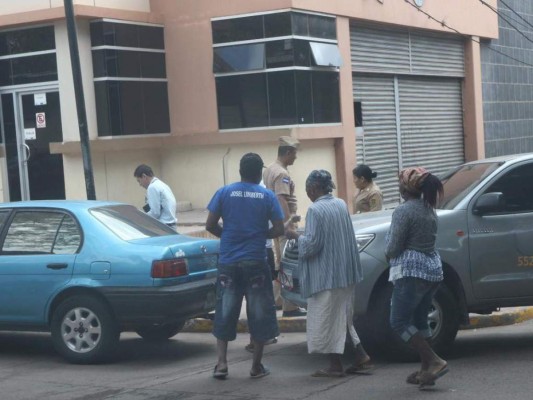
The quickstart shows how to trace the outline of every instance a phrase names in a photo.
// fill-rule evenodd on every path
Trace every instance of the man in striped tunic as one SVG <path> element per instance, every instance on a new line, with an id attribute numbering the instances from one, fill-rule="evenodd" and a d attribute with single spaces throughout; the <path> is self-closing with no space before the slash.
<path id="1" fill-rule="evenodd" d="M 309 198 L 313 203 L 308 209 L 306 217 L 305 231 L 302 235 L 293 230 L 286 230 L 286 236 L 290 239 L 298 239 L 299 263 L 302 294 L 307 298 L 308 305 L 307 322 L 307 340 L 309 353 L 329 354 L 329 367 L 317 371 L 311 376 L 320 377 L 343 377 L 345 373 L 352 374 L 367 372 L 370 367 L 370 359 L 361 344 L 353 325 L 353 307 L 355 284 L 362 279 L 362 270 L 352 225 L 346 203 L 342 200 L 334 197 L 331 193 L 335 187 L 330 173 L 324 170 L 316 170 L 311 172 L 306 182 L 306 191 Z M 344 371 L 340 357 L 344 352 L 345 342 L 347 331 L 356 349 L 356 357 L 353 364 Z"/>

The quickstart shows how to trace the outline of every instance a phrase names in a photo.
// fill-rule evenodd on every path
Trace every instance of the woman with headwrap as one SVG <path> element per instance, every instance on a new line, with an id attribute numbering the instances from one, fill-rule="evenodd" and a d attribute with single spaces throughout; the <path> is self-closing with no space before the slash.
<path id="1" fill-rule="evenodd" d="M 448 372 L 447 363 L 434 352 L 426 340 L 432 335 L 428 324 L 428 314 L 433 298 L 443 277 L 442 263 L 439 255 L 435 248 L 437 229 L 437 217 L 435 210 L 439 198 L 443 193 L 443 186 L 439 179 L 421 167 L 403 169 L 399 175 L 400 194 L 405 201 L 394 210 L 387 242 L 386 254 L 390 264 L 389 281 L 393 282 L 394 286 L 392 297 L 390 320 L 392 329 L 406 342 L 419 353 L 421 360 L 421 369 L 408 376 L 407 383 L 423 386 L 434 385 L 436 379 Z"/>
<path id="2" fill-rule="evenodd" d="M 301 294 L 307 298 L 308 309 L 307 318 L 307 340 L 309 353 L 329 354 L 329 367 L 314 372 L 313 377 L 341 377 L 348 373 L 354 374 L 367 372 L 370 367 L 370 359 L 361 344 L 353 325 L 354 284 L 362 279 L 362 270 L 352 225 L 347 206 L 343 200 L 334 197 L 331 193 L 335 186 L 329 172 L 322 170 L 313 170 L 306 180 L 306 191 L 309 198 L 313 203 L 308 210 L 306 216 L 305 232 L 301 234 L 293 230 L 286 230 L 286 236 L 290 239 L 298 239 Z M 356 353 L 353 365 L 344 371 L 340 357 L 344 352 L 347 331 L 355 346 Z"/>

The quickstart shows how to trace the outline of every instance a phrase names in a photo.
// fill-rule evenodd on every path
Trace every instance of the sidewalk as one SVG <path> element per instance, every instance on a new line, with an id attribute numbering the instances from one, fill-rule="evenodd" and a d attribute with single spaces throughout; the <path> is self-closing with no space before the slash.
<path id="1" fill-rule="evenodd" d="M 470 314 L 470 324 L 466 326 L 462 326 L 461 329 L 474 329 L 498 326 L 511 325 L 533 319 L 533 307 L 514 307 L 510 308 L 502 308 L 501 310 L 488 315 Z M 209 237 L 209 233 L 205 232 L 205 222 L 207 218 L 208 211 L 204 209 L 197 209 L 178 213 L 178 232 L 187 235 L 205 237 Z M 306 326 L 306 317 L 288 318 L 282 318 L 282 311 L 278 311 L 278 321 L 280 332 L 305 332 Z M 188 322 L 183 331 L 190 332 L 211 332 L 212 328 L 212 321 L 204 319 L 195 319 Z M 243 304 L 242 310 L 238 326 L 238 332 L 247 332 L 247 324 L 245 312 L 245 305 Z"/>
<path id="2" fill-rule="evenodd" d="M 533 319 L 533 307 L 513 307 L 511 308 L 504 308 L 490 315 L 470 314 L 470 324 L 465 326 L 461 326 L 460 329 L 475 329 L 491 327 L 511 325 Z M 282 311 L 277 311 L 279 331 L 283 333 L 296 332 L 306 332 L 306 317 L 297 317 L 287 318 L 282 317 Z M 207 333 L 212 331 L 213 321 L 205 319 L 196 319 L 188 321 L 183 332 L 196 332 Z M 237 329 L 238 333 L 244 333 L 248 332 L 244 300 Z"/>

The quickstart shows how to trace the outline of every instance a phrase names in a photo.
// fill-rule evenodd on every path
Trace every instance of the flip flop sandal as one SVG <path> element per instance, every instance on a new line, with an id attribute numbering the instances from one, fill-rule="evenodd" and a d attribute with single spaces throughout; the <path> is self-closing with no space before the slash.
<path id="1" fill-rule="evenodd" d="M 345 373 L 351 375 L 368 375 L 372 373 L 375 368 L 375 366 L 369 361 L 367 361 L 360 364 L 350 366 L 350 367 L 346 368 Z"/>
<path id="2" fill-rule="evenodd" d="M 423 389 L 428 386 L 433 386 L 435 385 L 435 381 L 443 376 L 449 372 L 449 370 L 445 364 L 440 370 L 434 373 L 432 373 L 425 371 L 421 371 L 418 378 L 420 383 L 419 386 L 420 389 Z"/>
<path id="3" fill-rule="evenodd" d="M 213 372 L 213 376 L 215 379 L 224 380 L 228 375 L 228 371 L 227 367 L 225 370 L 219 370 L 217 369 L 217 365 L 215 365 Z"/>
<path id="4" fill-rule="evenodd" d="M 255 373 L 251 371 L 250 372 L 250 376 L 252 379 L 256 379 L 264 377 L 270 374 L 270 370 L 262 364 L 260 364 L 259 369 L 260 369 L 259 372 Z"/>
<path id="5" fill-rule="evenodd" d="M 344 372 L 342 371 L 332 371 L 325 369 L 319 369 L 310 376 L 315 377 L 336 378 L 341 378 L 346 376 Z"/>
<path id="6" fill-rule="evenodd" d="M 420 379 L 419 374 L 420 376 L 420 371 L 416 371 L 412 373 L 406 378 L 406 383 L 416 385 L 420 385 Z M 434 386 L 435 384 L 435 382 L 430 382 L 426 383 L 426 386 Z"/>

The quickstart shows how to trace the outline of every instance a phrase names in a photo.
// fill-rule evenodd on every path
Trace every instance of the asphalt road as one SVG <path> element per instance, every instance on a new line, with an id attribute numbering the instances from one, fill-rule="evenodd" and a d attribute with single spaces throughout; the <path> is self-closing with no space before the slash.
<path id="1" fill-rule="evenodd" d="M 451 372 L 441 379 L 433 390 L 419 391 L 417 387 L 405 384 L 405 377 L 417 368 L 417 364 L 391 363 L 377 359 L 374 375 L 331 379 L 310 377 L 311 373 L 323 365 L 326 360 L 320 356 L 311 356 L 306 353 L 305 333 L 283 334 L 278 344 L 267 346 L 264 362 L 271 367 L 272 375 L 255 381 L 248 376 L 252 356 L 243 349 L 248 339 L 244 333 L 229 346 L 230 377 L 225 381 L 214 380 L 210 375 L 215 361 L 215 342 L 210 334 L 184 333 L 163 344 L 146 343 L 134 334 L 123 334 L 115 363 L 105 365 L 81 366 L 67 364 L 53 351 L 49 334 L 0 333 L 0 400 L 37 399 L 55 400 L 148 399 L 157 400 L 186 399 L 190 400 L 225 399 L 247 400 L 252 399 L 347 399 L 354 400 L 437 399 L 486 400 L 499 399 L 528 400 L 533 398 L 533 320 L 517 325 L 460 332 L 453 351 L 448 357 Z"/>

